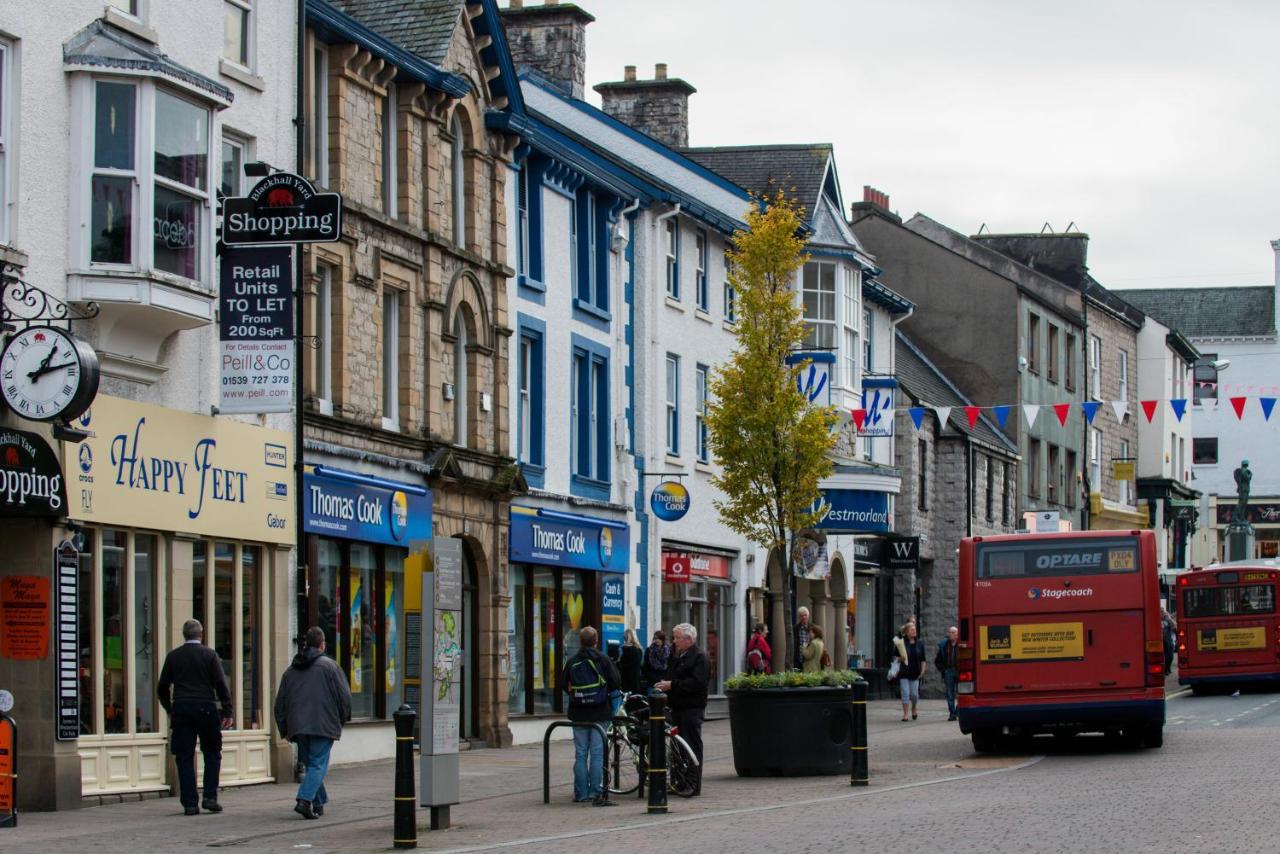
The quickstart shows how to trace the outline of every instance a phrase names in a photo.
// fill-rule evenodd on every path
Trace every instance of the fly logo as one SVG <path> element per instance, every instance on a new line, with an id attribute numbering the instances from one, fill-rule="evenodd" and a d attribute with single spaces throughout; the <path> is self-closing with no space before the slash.
<path id="1" fill-rule="evenodd" d="M 1061 589 L 1052 589 L 1030 588 L 1027 592 L 1028 599 L 1033 600 L 1037 600 L 1042 598 L 1054 600 L 1066 598 L 1088 597 L 1093 595 L 1093 588 Z"/>

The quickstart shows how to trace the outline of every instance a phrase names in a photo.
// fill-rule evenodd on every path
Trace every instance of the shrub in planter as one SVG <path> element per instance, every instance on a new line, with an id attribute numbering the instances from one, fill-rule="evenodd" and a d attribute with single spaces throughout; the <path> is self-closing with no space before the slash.
<path id="1" fill-rule="evenodd" d="M 827 671 L 816 673 L 787 672 L 773 674 L 741 674 L 726 681 L 735 770 L 741 776 L 799 776 L 849 774 L 851 760 L 853 683 L 863 680 L 855 671 Z"/>

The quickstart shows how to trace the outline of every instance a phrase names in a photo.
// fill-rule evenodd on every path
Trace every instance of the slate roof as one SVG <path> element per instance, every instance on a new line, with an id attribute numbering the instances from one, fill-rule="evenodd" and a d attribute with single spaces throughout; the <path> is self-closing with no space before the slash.
<path id="1" fill-rule="evenodd" d="M 811 222 L 823 188 L 823 182 L 833 150 L 830 143 L 815 144 L 735 146 L 688 148 L 681 150 L 688 157 L 756 195 L 772 194 L 779 189 L 795 195 L 802 206 L 804 222 Z"/>
<path id="2" fill-rule="evenodd" d="M 1014 455 L 1018 454 L 1016 444 L 1001 431 L 985 408 L 974 427 L 970 429 L 963 408 L 973 403 L 930 361 L 899 328 L 896 333 L 895 375 L 906 392 L 922 406 L 949 406 L 955 408 L 947 422 L 950 427 L 979 441 Z M 1015 408 L 1010 414 L 1010 418 L 1019 416 Z"/>
<path id="3" fill-rule="evenodd" d="M 1138 289 L 1115 291 L 1124 300 L 1169 327 L 1192 339 L 1234 336 L 1268 336 L 1276 331 L 1275 304 L 1276 294 L 1275 287 L 1229 287 Z"/>
<path id="4" fill-rule="evenodd" d="M 71 68 L 108 69 L 124 69 L 132 72 L 149 71 L 202 90 L 226 104 L 231 104 L 235 95 L 228 87 L 174 61 L 155 46 L 130 33 L 108 24 L 98 19 L 71 37 L 63 46 L 64 64 Z"/>
<path id="5" fill-rule="evenodd" d="M 332 6 L 407 50 L 436 65 L 442 65 L 454 32 L 465 4 L 465 0 L 328 0 Z"/>

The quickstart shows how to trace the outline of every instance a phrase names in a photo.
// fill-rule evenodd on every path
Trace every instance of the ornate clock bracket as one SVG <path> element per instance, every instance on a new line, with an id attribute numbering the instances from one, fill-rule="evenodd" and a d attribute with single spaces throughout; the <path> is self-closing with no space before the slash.
<path id="1" fill-rule="evenodd" d="M 53 296 L 42 289 L 20 278 L 14 265 L 0 263 L 0 332 L 7 333 L 18 331 L 32 326 L 64 324 L 69 331 L 73 322 L 90 320 L 97 316 L 100 309 L 98 303 L 90 302 L 80 307 L 76 307 Z"/>

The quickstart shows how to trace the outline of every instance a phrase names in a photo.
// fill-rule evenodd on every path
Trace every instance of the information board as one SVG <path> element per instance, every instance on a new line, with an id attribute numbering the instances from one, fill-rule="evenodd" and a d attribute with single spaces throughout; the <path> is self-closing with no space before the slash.
<path id="1" fill-rule="evenodd" d="M 294 363 L 294 312 L 292 248 L 287 246 L 228 246 L 222 255 L 219 304 L 221 353 L 221 391 L 219 408 L 223 412 L 250 413 L 287 412 L 291 410 Z"/>
<path id="2" fill-rule="evenodd" d="M 0 579 L 0 657 L 16 660 L 43 660 L 48 655 L 50 615 L 50 582 L 48 578 L 35 576 L 5 576 Z"/>

